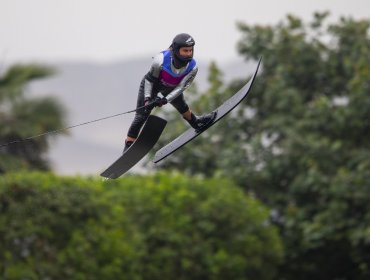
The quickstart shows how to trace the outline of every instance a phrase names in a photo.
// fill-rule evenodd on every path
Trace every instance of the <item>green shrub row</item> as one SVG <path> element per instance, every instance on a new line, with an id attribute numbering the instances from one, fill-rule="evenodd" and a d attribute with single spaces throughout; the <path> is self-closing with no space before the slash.
<path id="1" fill-rule="evenodd" d="M 127 176 L 119 180 L 104 182 L 98 178 L 64 177 L 42 173 L 16 173 L 0 176 L 0 279 L 174 279 L 273 279 L 278 265 L 282 258 L 282 246 L 276 229 L 268 221 L 268 210 L 255 199 L 246 195 L 229 181 L 217 179 L 205 179 L 177 174 L 164 173 L 148 176 Z"/>

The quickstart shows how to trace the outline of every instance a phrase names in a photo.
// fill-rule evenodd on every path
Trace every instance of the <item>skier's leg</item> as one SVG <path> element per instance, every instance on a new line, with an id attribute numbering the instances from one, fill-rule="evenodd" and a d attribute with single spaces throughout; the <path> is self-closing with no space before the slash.
<path id="1" fill-rule="evenodd" d="M 145 108 L 141 108 L 136 111 L 134 119 L 132 122 L 127 134 L 127 137 L 125 141 L 125 146 L 124 151 L 128 149 L 136 139 L 143 125 L 146 121 L 150 114 L 151 109 L 150 111 Z M 138 95 L 137 104 L 137 108 L 144 106 L 144 78 L 141 82 Z"/>
<path id="2" fill-rule="evenodd" d="M 184 95 L 182 94 L 175 99 L 171 102 L 171 106 L 172 104 L 177 110 L 189 124 L 193 127 L 196 125 L 195 122 L 195 117 L 196 117 L 191 111 L 189 107 L 184 98 Z"/>
<path id="3" fill-rule="evenodd" d="M 199 129 L 209 124 L 215 117 L 215 113 L 213 112 L 200 116 L 196 116 L 190 109 L 186 102 L 185 102 L 183 94 L 181 94 L 181 95 L 172 101 L 171 103 L 179 112 L 188 123 L 195 129 Z"/>
<path id="4" fill-rule="evenodd" d="M 181 94 L 179 96 L 172 101 L 171 100 L 171 105 L 175 107 L 178 112 L 182 115 L 186 114 L 189 110 L 189 107 L 184 98 L 184 96 L 185 95 Z"/>

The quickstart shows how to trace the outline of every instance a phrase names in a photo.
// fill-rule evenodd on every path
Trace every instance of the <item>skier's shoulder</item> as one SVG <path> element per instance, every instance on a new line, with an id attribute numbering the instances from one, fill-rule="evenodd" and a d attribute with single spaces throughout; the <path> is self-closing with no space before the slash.
<path id="1" fill-rule="evenodd" d="M 189 67 L 192 69 L 193 69 L 197 70 L 198 68 L 196 60 L 193 58 L 192 59 L 189 63 Z"/>
<path id="2" fill-rule="evenodd" d="M 156 54 L 153 58 L 152 65 L 152 69 L 160 70 L 161 69 L 171 69 L 171 59 L 172 61 L 171 54 L 171 50 L 167 49 L 162 51 L 161 52 Z"/>
<path id="3" fill-rule="evenodd" d="M 164 54 L 165 53 L 161 52 L 159 53 L 158 53 L 154 56 L 153 57 L 152 63 L 151 67 L 157 69 L 161 68 L 164 62 Z"/>

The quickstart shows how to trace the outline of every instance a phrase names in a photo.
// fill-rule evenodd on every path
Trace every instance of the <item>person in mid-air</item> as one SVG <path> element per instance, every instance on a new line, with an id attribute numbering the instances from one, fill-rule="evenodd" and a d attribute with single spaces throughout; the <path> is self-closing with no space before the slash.
<path id="1" fill-rule="evenodd" d="M 201 128 L 211 122 L 215 115 L 211 113 L 200 116 L 196 116 L 190 109 L 184 98 L 184 92 L 192 83 L 197 73 L 198 69 L 196 62 L 193 57 L 195 41 L 189 34 L 182 33 L 175 36 L 169 49 L 162 51 L 154 57 L 150 70 L 143 78 L 140 85 L 137 102 L 137 110 L 133 121 L 128 131 L 125 143 L 124 152 L 128 149 L 136 139 L 143 125 L 156 105 L 160 107 L 168 103 L 172 104 L 188 123 L 195 129 Z M 157 96 L 160 92 L 161 96 Z"/>

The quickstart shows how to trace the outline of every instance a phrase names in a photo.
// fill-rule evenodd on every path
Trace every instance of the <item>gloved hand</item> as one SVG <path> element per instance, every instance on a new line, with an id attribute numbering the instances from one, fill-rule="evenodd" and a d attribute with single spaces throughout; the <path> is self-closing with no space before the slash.
<path id="1" fill-rule="evenodd" d="M 145 98 L 144 103 L 144 104 L 146 107 L 145 106 L 145 111 L 146 113 L 150 113 L 152 109 L 156 106 L 155 104 L 155 100 L 153 100 L 150 98 Z"/>
<path id="2" fill-rule="evenodd" d="M 163 98 L 157 96 L 154 101 L 155 105 L 156 106 L 161 107 L 169 102 L 167 100 L 165 97 L 161 97 Z"/>

